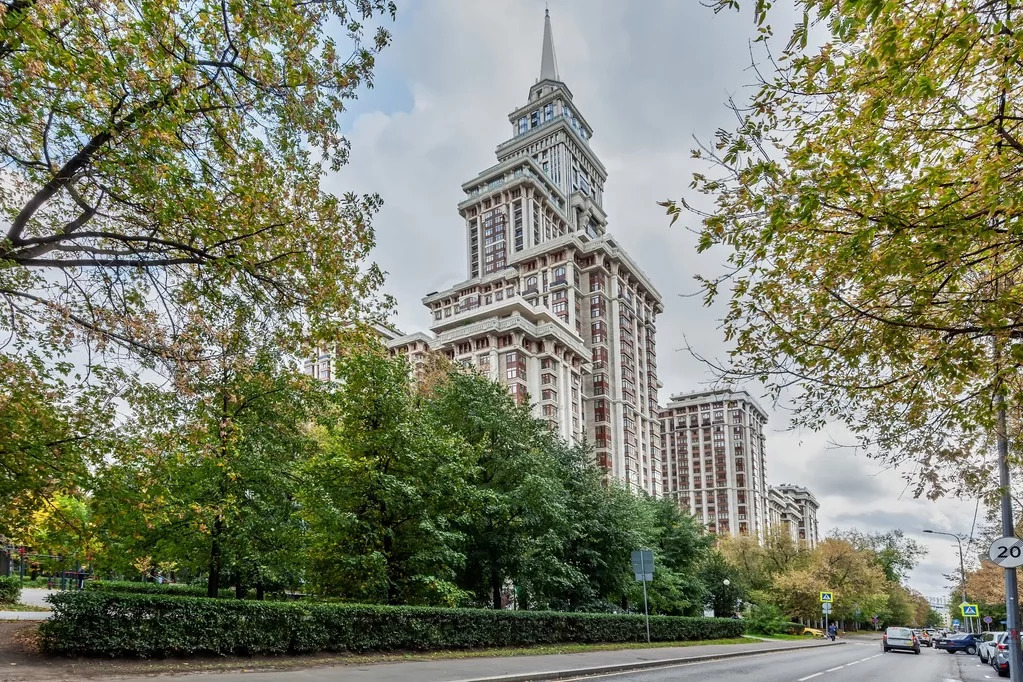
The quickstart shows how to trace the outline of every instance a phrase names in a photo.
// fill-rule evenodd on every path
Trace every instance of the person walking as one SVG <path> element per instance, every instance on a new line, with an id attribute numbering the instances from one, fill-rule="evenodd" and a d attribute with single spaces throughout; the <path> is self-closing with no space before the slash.
<path id="1" fill-rule="evenodd" d="M 833 623 L 828 626 L 828 635 L 831 641 L 835 641 L 837 636 L 837 631 L 838 629 L 836 624 Z"/>

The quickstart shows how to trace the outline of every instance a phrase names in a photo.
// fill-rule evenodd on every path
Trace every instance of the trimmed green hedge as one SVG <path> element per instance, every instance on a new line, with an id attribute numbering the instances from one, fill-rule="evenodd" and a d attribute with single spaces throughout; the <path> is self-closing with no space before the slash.
<path id="1" fill-rule="evenodd" d="M 240 601 L 80 591 L 51 594 L 48 598 L 53 608 L 52 617 L 41 625 L 42 645 L 47 652 L 70 655 L 159 657 L 171 655 L 286 654 L 407 650 L 457 649 L 548 644 L 642 641 L 645 637 L 644 618 L 637 615 L 596 614 L 469 609 Z M 651 640 L 678 641 L 737 637 L 744 633 L 743 621 L 728 619 L 668 617 L 650 617 Z"/>
<path id="2" fill-rule="evenodd" d="M 163 595 L 206 597 L 207 587 L 200 585 L 192 585 L 173 583 L 159 583 L 120 581 L 86 581 L 85 589 L 90 591 L 107 592 L 123 594 Z M 219 590 L 220 597 L 234 597 L 234 591 L 228 588 Z"/>
<path id="3" fill-rule="evenodd" d="M 0 578 L 0 604 L 15 604 L 19 602 L 22 586 L 20 579 L 14 576 L 4 576 Z"/>

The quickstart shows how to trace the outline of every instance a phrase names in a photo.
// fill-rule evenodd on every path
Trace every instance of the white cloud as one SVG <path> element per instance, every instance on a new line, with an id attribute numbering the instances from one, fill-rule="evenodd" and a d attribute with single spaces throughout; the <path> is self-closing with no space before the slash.
<path id="1" fill-rule="evenodd" d="M 749 15 L 714 14 L 699 3 L 662 0 L 634 3 L 611 0 L 553 0 L 550 4 L 560 74 L 595 132 L 593 147 L 610 172 L 605 197 L 612 232 L 659 288 L 666 306 L 658 324 L 659 370 L 665 385 L 660 398 L 697 387 L 711 378 L 703 367 L 680 349 L 684 335 L 701 353 L 720 355 L 723 343 L 715 320 L 721 311 L 707 310 L 698 299 L 681 296 L 697 290 L 692 276 L 721 268 L 721 251 L 697 256 L 694 236 L 680 223 L 671 229 L 656 201 L 683 195 L 695 166 L 689 155 L 694 135 L 707 140 L 717 128 L 735 124 L 724 104 L 730 94 L 741 100 L 752 77 L 748 69 L 753 28 Z M 330 181 L 332 189 L 380 192 L 386 205 L 375 223 L 378 239 L 377 260 L 389 274 L 386 288 L 400 302 L 396 322 L 405 331 L 426 329 L 431 321 L 419 300 L 425 293 L 448 287 L 466 276 L 464 226 L 454 207 L 463 196 L 459 186 L 495 162 L 493 148 L 511 134 L 507 115 L 523 102 L 539 71 L 544 3 L 539 0 L 425 0 L 400 4 L 394 44 L 378 58 L 377 89 L 363 94 L 345 125 L 353 145 L 352 164 Z M 929 595 L 944 595 L 946 583 L 941 574 L 957 570 L 958 558 L 945 542 L 918 534 L 924 521 L 945 530 L 969 531 L 974 505 L 952 500 L 935 503 L 909 498 L 899 472 L 881 471 L 875 462 L 829 447 L 827 435 L 785 432 L 785 413 L 775 411 L 768 440 L 770 481 L 800 483 L 819 493 L 821 528 L 856 525 L 865 531 L 899 527 L 933 547 L 927 569 L 914 572 L 912 584 Z"/>

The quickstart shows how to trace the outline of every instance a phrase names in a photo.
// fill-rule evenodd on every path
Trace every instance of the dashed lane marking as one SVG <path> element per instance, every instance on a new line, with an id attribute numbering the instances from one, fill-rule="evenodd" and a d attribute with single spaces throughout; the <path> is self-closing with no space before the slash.
<path id="1" fill-rule="evenodd" d="M 819 672 L 799 679 L 797 682 L 804 682 L 807 680 L 809 680 L 819 676 L 823 674 L 823 672 Z"/>
<path id="2" fill-rule="evenodd" d="M 840 665 L 829 669 L 827 669 L 823 672 L 832 672 L 841 669 L 845 667 L 845 665 Z"/>

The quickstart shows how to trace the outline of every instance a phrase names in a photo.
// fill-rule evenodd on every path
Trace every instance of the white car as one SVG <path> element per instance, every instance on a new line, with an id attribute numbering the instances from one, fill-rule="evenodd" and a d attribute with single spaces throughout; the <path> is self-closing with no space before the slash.
<path id="1" fill-rule="evenodd" d="M 1007 632 L 995 632 L 987 631 L 980 634 L 981 641 L 978 646 L 978 654 L 982 663 L 988 663 L 993 658 L 997 645 L 1004 642 L 1008 634 Z"/>

